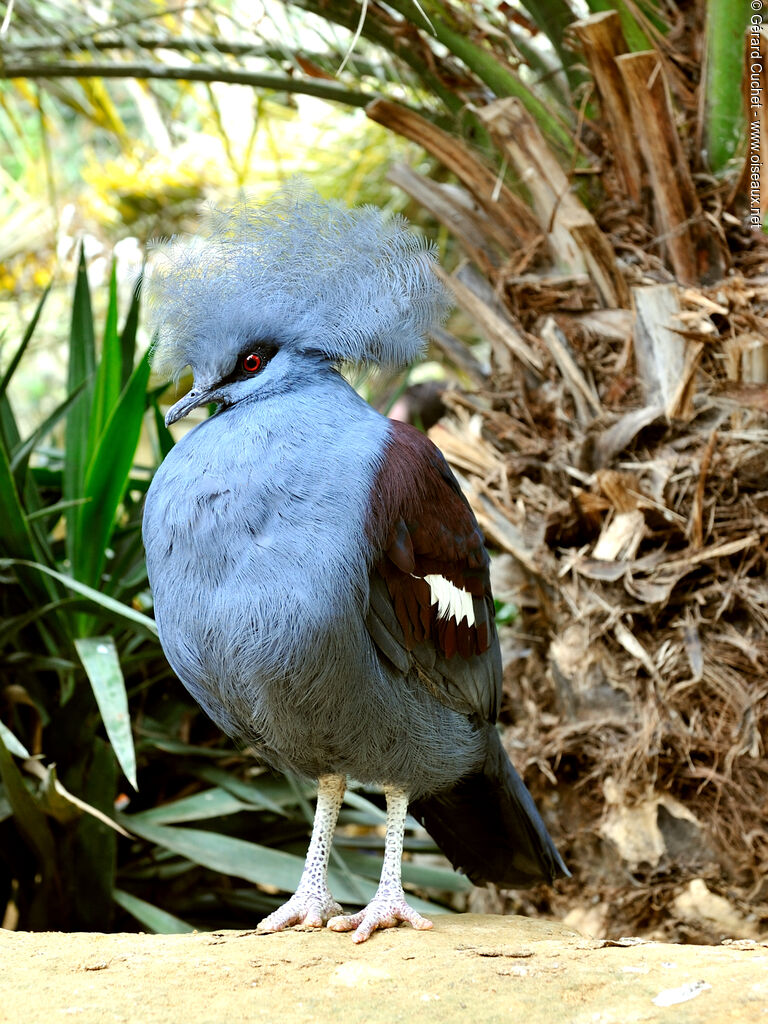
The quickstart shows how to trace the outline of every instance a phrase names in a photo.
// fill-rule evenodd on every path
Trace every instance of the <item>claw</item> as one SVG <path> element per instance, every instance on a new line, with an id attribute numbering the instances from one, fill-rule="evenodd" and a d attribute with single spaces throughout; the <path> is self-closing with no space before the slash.
<path id="1" fill-rule="evenodd" d="M 257 933 L 274 933 L 292 926 L 298 926 L 308 929 L 321 928 L 330 919 L 341 912 L 341 906 L 333 900 L 329 892 L 324 894 L 310 893 L 305 894 L 297 891 L 287 902 L 259 923 Z"/>
<path id="2" fill-rule="evenodd" d="M 410 923 L 416 930 L 427 930 L 432 928 L 433 924 L 408 905 L 404 896 L 377 896 L 361 911 L 352 915 L 333 916 L 326 925 L 332 930 L 341 932 L 355 930 L 351 940 L 356 943 L 364 942 L 377 930 L 396 926 L 402 922 Z"/>

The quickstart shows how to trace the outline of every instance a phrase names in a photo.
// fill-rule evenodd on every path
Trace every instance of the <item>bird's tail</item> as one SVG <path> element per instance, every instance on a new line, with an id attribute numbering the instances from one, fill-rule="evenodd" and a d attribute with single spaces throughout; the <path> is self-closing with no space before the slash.
<path id="1" fill-rule="evenodd" d="M 464 871 L 475 884 L 494 883 L 504 887 L 521 888 L 543 881 L 549 882 L 570 874 L 548 833 L 530 794 L 509 759 L 493 726 L 487 725 L 488 742 L 485 762 L 479 771 L 462 779 L 453 788 L 412 801 L 410 809 L 456 868 Z"/>

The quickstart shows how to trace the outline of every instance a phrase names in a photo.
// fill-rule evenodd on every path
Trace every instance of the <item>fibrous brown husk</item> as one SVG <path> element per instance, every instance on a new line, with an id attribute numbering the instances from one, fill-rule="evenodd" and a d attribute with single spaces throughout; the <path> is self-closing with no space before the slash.
<path id="1" fill-rule="evenodd" d="M 661 386 L 655 378 L 648 387 L 653 404 L 643 404 L 646 384 L 627 352 L 631 339 L 604 333 L 586 316 L 543 311 L 526 336 L 544 361 L 544 370 L 497 376 L 468 403 L 460 393 L 446 396 L 454 415 L 431 432 L 463 477 L 489 542 L 512 556 L 494 580 L 499 594 L 519 607 L 519 618 L 507 638 L 509 739 L 513 756 L 543 770 L 540 783 L 528 776 L 564 839 L 583 903 L 600 898 L 605 931 L 650 929 L 695 938 L 715 938 L 720 920 L 688 927 L 678 901 L 692 879 L 731 899 L 746 936 L 768 909 L 768 751 L 766 743 L 768 720 L 768 423 L 765 385 L 744 382 L 741 370 L 750 363 L 753 330 L 755 311 L 768 306 L 768 286 L 738 279 L 709 292 L 676 292 L 682 347 Z M 698 322 L 710 302 L 718 305 L 718 328 L 712 332 Z M 638 331 L 637 313 L 627 318 L 626 329 Z M 744 312 L 744 291 L 752 291 L 752 309 Z M 666 411 L 670 403 L 686 412 L 676 418 Z M 558 804 L 546 795 L 556 779 Z"/>
<path id="2" fill-rule="evenodd" d="M 603 201 L 591 215 L 573 193 L 563 202 L 563 177 L 534 124 L 514 99 L 494 102 L 479 113 L 521 179 L 534 167 L 536 179 L 532 203 L 542 233 L 525 248 L 511 236 L 506 251 L 497 229 L 482 235 L 491 205 L 482 199 L 483 177 L 464 152 L 461 186 L 437 186 L 430 208 L 460 239 L 471 212 L 472 236 L 466 249 L 485 279 L 458 271 L 450 280 L 456 302 L 492 343 L 492 373 L 471 392 L 449 391 L 443 398 L 451 413 L 430 431 L 463 482 L 490 546 L 500 553 L 494 561 L 495 594 L 519 609 L 514 623 L 501 629 L 506 669 L 505 738 L 574 874 L 574 881 L 526 898 L 604 935 L 647 933 L 692 941 L 718 941 L 722 936 L 753 937 L 768 928 L 768 285 L 768 243 L 726 210 L 728 188 L 701 177 L 686 182 L 688 234 L 667 248 L 656 247 L 654 223 L 672 231 L 675 203 L 657 211 L 646 190 L 641 205 L 627 200 L 606 162 Z M 425 203 L 429 182 L 409 188 L 409 174 L 398 173 L 399 183 Z M 648 178 L 641 145 L 632 166 Z"/>
<path id="3" fill-rule="evenodd" d="M 543 367 L 493 375 L 485 388 L 468 396 L 452 391 L 443 397 L 453 413 L 430 432 L 464 482 L 489 543 L 509 557 L 495 564 L 496 595 L 517 605 L 520 615 L 504 637 L 508 671 L 506 716 L 510 751 L 543 803 L 577 879 L 580 904 L 600 899 L 605 932 L 650 930 L 695 939 L 716 938 L 725 927 L 720 917 L 691 925 L 678 902 L 693 880 L 730 899 L 742 934 L 753 935 L 754 921 L 768 912 L 768 477 L 768 386 L 743 380 L 754 364 L 755 316 L 768 307 L 768 285 L 735 278 L 707 292 L 662 285 L 666 312 L 673 288 L 675 337 L 665 339 L 651 318 L 641 326 L 637 309 L 604 327 L 591 313 L 558 315 L 553 303 L 532 319 L 525 336 Z M 655 331 L 658 351 L 650 354 L 646 380 L 638 372 L 637 346 L 642 331 Z M 664 344 L 682 343 L 671 356 Z M 572 907 L 573 887 L 563 900 Z"/>

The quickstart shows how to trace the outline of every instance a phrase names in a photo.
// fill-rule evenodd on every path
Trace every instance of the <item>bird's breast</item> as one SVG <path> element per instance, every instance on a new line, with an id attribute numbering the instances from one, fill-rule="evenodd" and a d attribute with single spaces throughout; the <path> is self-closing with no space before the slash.
<path id="1" fill-rule="evenodd" d="M 254 685 L 254 679 L 279 685 L 308 673 L 332 649 L 337 652 L 339 671 L 359 657 L 358 645 L 365 643 L 369 553 L 363 525 L 386 422 L 368 407 L 355 404 L 346 419 L 333 403 L 330 410 L 316 409 L 310 421 L 296 416 L 260 424 L 229 421 L 234 408 L 196 428 L 172 450 L 155 476 L 146 498 L 144 532 L 148 570 L 163 647 L 176 673 L 193 689 L 214 685 L 235 690 Z"/>

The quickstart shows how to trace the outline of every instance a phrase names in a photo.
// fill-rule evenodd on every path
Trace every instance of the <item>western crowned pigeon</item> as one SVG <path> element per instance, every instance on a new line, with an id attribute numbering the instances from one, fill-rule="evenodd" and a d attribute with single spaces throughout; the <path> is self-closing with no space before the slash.
<path id="1" fill-rule="evenodd" d="M 177 377 L 191 366 L 195 385 L 166 415 L 170 425 L 198 406 L 215 403 L 219 410 L 180 439 L 157 471 L 146 498 L 143 533 L 159 636 L 168 661 L 184 685 L 226 734 L 256 750 L 267 764 L 318 780 L 316 816 L 305 866 L 296 894 L 259 925 L 264 932 L 299 924 L 355 931 L 354 942 L 365 941 L 374 930 L 407 921 L 420 930 L 432 925 L 407 904 L 400 879 L 403 832 L 408 806 L 449 858 L 475 882 L 520 887 L 568 874 L 524 785 L 506 755 L 494 725 L 501 697 L 501 663 L 489 577 L 489 560 L 478 525 L 441 453 L 422 432 L 382 416 L 363 400 L 339 372 L 343 364 L 403 366 L 421 354 L 426 331 L 446 314 L 446 296 L 432 269 L 434 252 L 398 218 L 385 219 L 375 208 L 347 209 L 292 181 L 261 206 L 245 199 L 231 209 L 211 212 L 207 231 L 157 248 L 147 282 L 155 335 L 154 368 Z M 385 853 L 379 889 L 364 911 L 344 917 L 328 889 L 326 865 L 347 778 L 383 786 L 387 807 Z"/>

